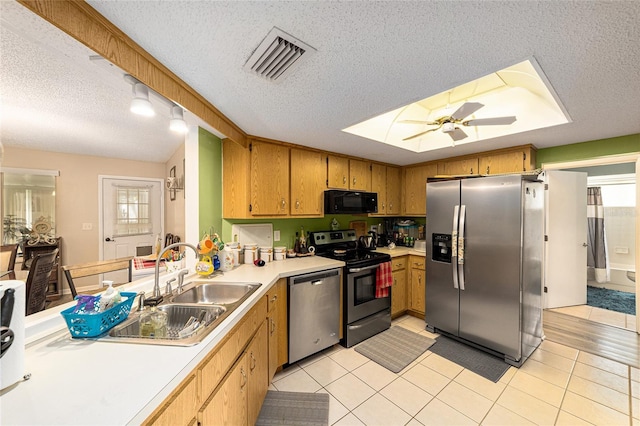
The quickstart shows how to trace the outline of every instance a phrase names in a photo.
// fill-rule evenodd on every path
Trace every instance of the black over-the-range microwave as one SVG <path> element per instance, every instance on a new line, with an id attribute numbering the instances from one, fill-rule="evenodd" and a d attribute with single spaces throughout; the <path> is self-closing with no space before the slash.
<path id="1" fill-rule="evenodd" d="M 324 191 L 324 214 L 353 214 L 374 213 L 378 213 L 377 193 L 352 191 L 330 190 Z"/>

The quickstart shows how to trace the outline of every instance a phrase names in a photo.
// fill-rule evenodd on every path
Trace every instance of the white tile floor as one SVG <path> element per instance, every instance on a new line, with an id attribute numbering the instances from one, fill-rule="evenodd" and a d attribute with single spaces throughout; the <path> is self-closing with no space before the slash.
<path id="1" fill-rule="evenodd" d="M 498 383 L 491 382 L 429 351 L 424 354 L 397 375 L 358 353 L 352 348 L 346 349 L 337 345 L 287 368 L 275 375 L 271 390 L 329 393 L 330 397 L 329 425 L 346 425 L 492 425 L 611 425 L 640 426 L 640 370 L 545 340 L 520 369 L 511 367 Z M 432 338 L 437 337 L 424 329 L 424 322 L 416 317 L 404 316 L 393 323 Z"/>
<path id="2" fill-rule="evenodd" d="M 574 306 L 551 309 L 553 311 L 570 315 L 609 325 L 636 331 L 636 317 L 637 316 L 585 305 L 578 305 Z"/>

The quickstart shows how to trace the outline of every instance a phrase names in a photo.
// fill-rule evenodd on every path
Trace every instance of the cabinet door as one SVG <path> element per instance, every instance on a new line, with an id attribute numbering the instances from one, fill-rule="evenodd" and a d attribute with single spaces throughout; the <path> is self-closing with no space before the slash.
<path id="1" fill-rule="evenodd" d="M 234 426 L 247 424 L 247 391 L 248 378 L 247 357 L 245 353 L 236 363 L 228 375 L 217 390 L 203 406 L 198 415 L 199 422 L 203 425 L 225 425 Z"/>
<path id="2" fill-rule="evenodd" d="M 197 383 L 195 374 L 193 374 L 174 392 L 167 403 L 157 415 L 146 420 L 143 424 L 152 424 L 155 426 L 160 426 L 165 425 L 169 426 L 180 425 L 189 425 L 196 416 L 197 404 Z"/>
<path id="3" fill-rule="evenodd" d="M 252 216 L 263 215 L 287 215 L 289 211 L 289 148 L 281 145 L 253 141 L 251 151 L 251 212 Z"/>
<path id="4" fill-rule="evenodd" d="M 288 286 L 286 278 L 282 278 L 277 282 L 278 290 L 277 324 L 278 330 L 278 366 L 288 363 L 288 317 L 287 313 L 288 307 L 288 299 L 287 294 Z"/>
<path id="5" fill-rule="evenodd" d="M 378 213 L 374 215 L 388 215 L 387 206 L 387 166 L 373 163 L 371 167 L 371 192 L 374 192 L 378 194 Z"/>
<path id="6" fill-rule="evenodd" d="M 438 163 L 438 174 L 449 175 L 471 175 L 479 173 L 478 168 L 478 158 L 466 158 L 468 159 L 454 160 Z"/>
<path id="7" fill-rule="evenodd" d="M 405 176 L 404 195 L 403 199 L 404 205 L 404 215 L 422 216 L 426 215 L 426 182 L 428 177 L 434 177 L 437 173 L 437 166 L 435 163 L 426 165 L 405 168 Z"/>
<path id="8" fill-rule="evenodd" d="M 498 153 L 490 155 L 482 155 L 479 160 L 480 173 L 485 174 L 495 174 L 508 173 L 521 172 L 526 170 L 524 157 L 526 157 L 522 151 L 513 151 L 515 152 Z"/>
<path id="9" fill-rule="evenodd" d="M 321 216 L 323 213 L 323 195 L 325 179 L 325 167 L 324 156 L 322 153 L 297 149 L 291 149 L 290 155 L 291 157 L 291 198 L 290 215 L 310 215 Z"/>
<path id="10" fill-rule="evenodd" d="M 349 190 L 370 191 L 371 185 L 371 175 L 370 162 L 363 160 L 357 160 L 349 159 Z"/>
<path id="11" fill-rule="evenodd" d="M 397 167 L 386 167 L 386 196 L 387 206 L 386 215 L 399 215 L 401 206 L 401 194 L 402 190 L 401 181 L 401 169 Z"/>
<path id="12" fill-rule="evenodd" d="M 425 271 L 425 259 L 417 256 L 412 256 L 410 261 L 411 263 L 411 291 L 410 308 L 413 310 L 423 314 L 425 313 L 425 278 L 426 280 Z"/>
<path id="13" fill-rule="evenodd" d="M 278 310 L 279 306 L 278 301 L 279 296 L 278 287 L 278 283 L 277 283 L 271 287 L 266 296 L 268 303 L 267 323 L 268 331 L 268 361 L 269 367 L 268 378 L 270 383 L 276 371 L 280 364 L 278 364 L 278 346 L 279 342 L 278 337 L 279 333 L 278 320 Z"/>
<path id="14" fill-rule="evenodd" d="M 349 189 L 349 161 L 347 158 L 328 155 L 327 158 L 327 187 L 333 189 Z"/>
<path id="15" fill-rule="evenodd" d="M 407 282 L 406 269 L 401 269 L 403 270 L 396 271 L 392 273 L 393 278 L 392 299 L 391 313 L 393 317 L 403 313 L 407 310 Z"/>
<path id="16" fill-rule="evenodd" d="M 249 150 L 228 139 L 222 140 L 223 158 L 222 162 L 223 172 L 223 218 L 245 218 L 250 217 L 249 206 L 251 202 L 250 199 L 249 182 L 250 176 L 250 154 Z"/>
<path id="17" fill-rule="evenodd" d="M 268 340 L 267 321 L 264 320 L 255 335 L 246 352 L 248 367 L 248 373 L 249 377 L 248 381 L 247 402 L 247 420 L 249 425 L 254 425 L 258 418 L 262 404 L 266 395 L 269 383 L 268 348 Z"/>

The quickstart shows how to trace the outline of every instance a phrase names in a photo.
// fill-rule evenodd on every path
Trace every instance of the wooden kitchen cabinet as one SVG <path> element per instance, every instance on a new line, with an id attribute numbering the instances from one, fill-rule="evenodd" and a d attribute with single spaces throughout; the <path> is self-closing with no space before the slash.
<path id="1" fill-rule="evenodd" d="M 289 161 L 289 148 L 285 146 L 258 141 L 252 141 L 250 146 L 251 160 L 251 206 L 250 211 L 253 216 L 270 216 L 287 215 L 289 211 L 290 190 L 289 181 L 290 176 Z"/>
<path id="2" fill-rule="evenodd" d="M 400 257 L 395 257 L 391 259 L 392 265 L 392 270 L 393 284 L 391 294 L 391 312 L 392 318 L 397 317 L 407 311 L 407 273 L 406 268 L 408 256 L 404 256 Z"/>
<path id="3" fill-rule="evenodd" d="M 223 182 L 223 217 L 228 218 L 251 218 L 250 206 L 251 202 L 250 195 L 250 151 L 229 139 L 223 139 L 222 144 L 223 156 L 222 160 L 223 174 L 222 178 Z"/>
<path id="4" fill-rule="evenodd" d="M 371 191 L 371 166 L 369 162 L 365 160 L 361 160 L 349 159 L 349 190 L 367 191 Z"/>
<path id="5" fill-rule="evenodd" d="M 371 192 L 378 193 L 378 213 L 370 216 L 381 216 L 400 215 L 401 185 L 401 171 L 399 167 L 394 167 L 373 163 L 371 166 Z"/>
<path id="6" fill-rule="evenodd" d="M 268 330 L 269 373 L 268 375 L 270 382 L 273 378 L 278 368 L 288 362 L 288 333 L 287 310 L 287 278 L 282 278 L 271 288 L 267 294 L 268 308 L 267 316 Z"/>
<path id="7" fill-rule="evenodd" d="M 500 151 L 480 155 L 479 160 L 479 167 L 480 173 L 488 175 L 493 174 L 516 173 L 535 169 L 536 160 L 535 157 L 536 150 L 531 146 L 523 146 L 513 150 L 501 152 Z"/>
<path id="8" fill-rule="evenodd" d="M 290 178 L 291 189 L 290 208 L 290 214 L 296 216 L 323 216 L 324 203 L 325 163 L 324 156 L 321 152 L 317 152 L 292 148 L 290 151 L 291 171 Z"/>
<path id="9" fill-rule="evenodd" d="M 476 156 L 472 158 L 467 158 L 455 160 L 443 161 L 438 163 L 437 169 L 438 175 L 470 175 L 479 174 L 478 167 L 479 160 Z"/>
<path id="10" fill-rule="evenodd" d="M 437 163 L 430 163 L 421 165 L 406 167 L 404 171 L 403 202 L 403 214 L 410 216 L 422 216 L 426 215 L 426 185 L 428 177 L 433 177 L 437 175 Z"/>
<path id="11" fill-rule="evenodd" d="M 217 389 L 203 405 L 198 414 L 200 425 L 251 425 L 255 424 L 268 389 L 267 332 L 267 323 L 265 319 L 261 324 L 246 350 L 236 362 L 228 374 Z"/>
<path id="12" fill-rule="evenodd" d="M 186 425 L 190 424 L 196 419 L 197 401 L 197 384 L 196 375 L 192 374 L 183 382 L 167 401 L 161 414 L 156 417 L 152 422 L 146 422 L 143 424 L 152 424 L 156 426 L 163 426 Z"/>
<path id="13" fill-rule="evenodd" d="M 349 159 L 345 157 L 341 157 L 332 155 L 327 155 L 327 188 L 332 189 L 341 189 L 345 190 L 349 189 Z"/>
<path id="14" fill-rule="evenodd" d="M 234 365 L 228 375 L 215 393 L 207 400 L 198 414 L 198 422 L 202 425 L 227 425 L 231 426 L 248 424 L 247 419 L 248 390 L 247 388 L 248 376 L 247 357 L 245 353 Z"/>
<path id="15" fill-rule="evenodd" d="M 410 271 L 410 286 L 409 309 L 412 313 L 423 317 L 425 313 L 425 284 L 426 280 L 425 257 L 411 255 L 409 257 Z"/>

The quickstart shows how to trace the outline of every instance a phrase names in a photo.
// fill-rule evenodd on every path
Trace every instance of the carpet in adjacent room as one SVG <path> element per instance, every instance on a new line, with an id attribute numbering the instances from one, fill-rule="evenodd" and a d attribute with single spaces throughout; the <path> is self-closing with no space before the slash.
<path id="1" fill-rule="evenodd" d="M 440 336 L 436 339 L 436 343 L 430 348 L 430 351 L 467 369 L 487 379 L 497 383 L 499 380 L 510 367 L 504 360 L 481 350 L 444 336 Z"/>
<path id="2" fill-rule="evenodd" d="M 635 304 L 636 305 L 634 293 L 620 291 L 592 286 L 587 286 L 587 305 L 600 308 L 623 313 L 632 315 L 636 314 Z"/>
<path id="3" fill-rule="evenodd" d="M 268 391 L 264 401 L 257 421 L 255 426 L 269 426 L 278 425 L 301 426 L 324 426 L 328 425 L 329 413 L 329 395 L 326 393 L 308 393 L 300 392 Z"/>
<path id="4" fill-rule="evenodd" d="M 411 331 L 399 326 L 394 326 L 366 340 L 355 347 L 355 351 L 363 355 L 393 372 L 398 373 L 416 359 L 434 344 L 435 340 Z"/>

